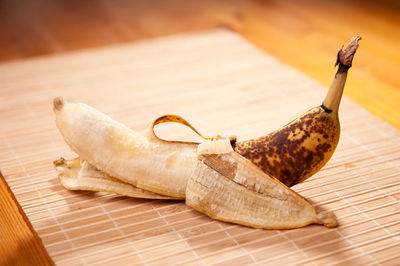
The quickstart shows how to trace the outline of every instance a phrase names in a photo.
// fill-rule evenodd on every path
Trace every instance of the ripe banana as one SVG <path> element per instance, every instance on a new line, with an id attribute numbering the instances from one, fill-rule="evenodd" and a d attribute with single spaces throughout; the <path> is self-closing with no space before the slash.
<path id="1" fill-rule="evenodd" d="M 315 107 L 291 122 L 280 129 L 269 134 L 258 138 L 245 141 L 236 142 L 234 145 L 234 150 L 243 156 L 249 159 L 256 165 L 265 172 L 273 176 L 289 187 L 306 180 L 318 171 L 326 164 L 333 154 L 339 141 L 340 133 L 340 125 L 338 115 L 338 111 L 348 71 L 352 64 L 353 57 L 358 47 L 358 42 L 362 37 L 354 37 L 343 51 L 343 48 L 338 52 L 336 65 L 339 65 L 337 72 L 325 98 L 322 105 Z"/>
<path id="2" fill-rule="evenodd" d="M 336 217 L 331 213 L 326 214 L 318 213 L 306 200 L 274 178 L 261 171 L 248 160 L 233 151 L 230 140 L 226 138 L 215 140 L 208 140 L 200 144 L 185 142 L 163 141 L 156 136 L 153 129 L 155 125 L 165 122 L 177 122 L 187 125 L 197 132 L 189 123 L 176 116 L 164 116 L 155 120 L 146 137 L 140 135 L 91 107 L 81 103 L 68 103 L 59 98 L 55 98 L 54 105 L 57 126 L 67 143 L 82 159 L 95 167 L 81 165 L 83 161 L 76 159 L 70 162 L 63 160 L 55 162 L 62 184 L 67 188 L 106 191 L 117 193 L 159 198 L 163 195 L 180 199 L 186 198 L 186 204 L 214 218 L 257 228 L 276 229 L 298 228 L 313 223 L 323 224 L 328 227 L 336 226 Z M 129 183 L 133 188 L 127 188 L 125 183 Z"/>

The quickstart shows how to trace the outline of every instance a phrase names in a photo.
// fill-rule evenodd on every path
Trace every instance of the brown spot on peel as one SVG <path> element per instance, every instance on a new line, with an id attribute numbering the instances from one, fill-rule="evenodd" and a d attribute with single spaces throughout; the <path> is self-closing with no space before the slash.
<path id="1" fill-rule="evenodd" d="M 266 136 L 247 141 L 237 142 L 234 148 L 236 152 L 249 159 L 262 170 L 278 179 L 287 186 L 292 186 L 306 179 L 319 170 L 329 159 L 332 155 L 339 140 L 340 128 L 336 113 L 328 113 L 321 107 L 319 106 L 312 109 L 300 117 L 296 119 L 284 127 Z"/>

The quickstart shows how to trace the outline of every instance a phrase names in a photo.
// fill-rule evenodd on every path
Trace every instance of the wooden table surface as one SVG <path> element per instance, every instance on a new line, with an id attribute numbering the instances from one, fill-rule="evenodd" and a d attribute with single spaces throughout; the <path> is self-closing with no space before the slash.
<path id="1" fill-rule="evenodd" d="M 355 35 L 361 35 L 363 39 L 350 74 L 345 94 L 373 113 L 381 117 L 395 126 L 400 128 L 400 80 L 397 75 L 400 71 L 400 4 L 396 1 L 380 1 L 378 5 L 373 1 L 335 1 L 325 2 L 313 0 L 269 1 L 136 1 L 52 1 L 48 0 L 34 1 L 10 1 L 0 1 L 0 61 L 7 61 L 84 49 L 178 33 L 225 27 L 238 32 L 255 45 L 289 65 L 305 73 L 327 86 L 331 82 L 333 58 L 339 47 Z M 0 264 L 24 264 L 39 265 L 52 263 L 43 246 L 21 210 L 2 176 L 0 182 Z"/>

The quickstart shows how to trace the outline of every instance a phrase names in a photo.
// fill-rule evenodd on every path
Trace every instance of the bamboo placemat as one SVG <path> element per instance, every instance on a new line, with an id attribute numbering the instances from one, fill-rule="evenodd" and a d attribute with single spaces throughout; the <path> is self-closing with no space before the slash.
<path id="1" fill-rule="evenodd" d="M 346 98 L 342 102 L 340 113 L 342 129 L 341 140 L 336 152 L 328 164 L 312 178 L 293 188 L 317 206 L 335 211 L 340 223 L 340 227 L 329 229 L 316 225 L 294 230 L 257 230 L 212 220 L 177 201 L 141 200 L 100 193 L 66 191 L 59 183 L 51 162 L 61 156 L 74 157 L 55 127 L 52 106 L 52 97 L 61 96 L 68 100 L 88 103 L 142 133 L 154 118 L 165 113 L 179 114 L 191 122 L 203 133 L 235 134 L 241 139 L 252 138 L 269 132 L 280 127 L 307 110 L 321 103 L 326 91 L 316 82 L 258 50 L 234 33 L 220 30 L 195 34 L 186 34 L 123 45 L 17 62 L 0 64 L 0 169 L 54 261 L 60 265 L 91 264 L 208 264 L 212 263 L 231 264 L 306 264 L 323 265 L 327 263 L 342 264 L 395 264 L 400 262 L 399 180 L 400 174 L 400 131 L 381 120 Z M 164 129 L 164 134 L 173 134 L 173 130 Z"/>

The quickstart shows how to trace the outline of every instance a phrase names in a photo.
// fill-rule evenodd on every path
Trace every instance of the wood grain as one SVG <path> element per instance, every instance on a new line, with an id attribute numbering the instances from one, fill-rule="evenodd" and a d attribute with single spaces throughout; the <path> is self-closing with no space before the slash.
<path id="1" fill-rule="evenodd" d="M 44 247 L 42 242 L 33 228 L 22 209 L 15 198 L 0 171 L 0 218 L 1 224 L 0 237 L 1 241 L 0 250 L 0 264 L 3 265 L 55 265 L 54 264 Z"/>
<path id="2" fill-rule="evenodd" d="M 215 30 L 174 36 L 54 56 L 1 64 L 0 117 L 3 126 L 0 130 L 0 166 L 7 181 L 56 265 L 105 264 L 150 264 L 167 265 L 178 261 L 184 264 L 194 263 L 267 264 L 315 263 L 321 265 L 335 262 L 376 263 L 399 260 L 400 238 L 399 184 L 400 131 L 374 116 L 347 98 L 343 99 L 340 110 L 342 133 L 338 148 L 328 165 L 307 181 L 295 186 L 294 190 L 312 202 L 317 208 L 334 211 L 339 219 L 339 228 L 330 229 L 315 225 L 295 230 L 258 230 L 215 221 L 177 201 L 141 200 L 114 196 L 103 193 L 79 192 L 68 191 L 59 184 L 51 162 L 61 156 L 68 158 L 74 156 L 55 127 L 51 103 L 53 98 L 62 95 L 66 100 L 86 102 L 142 134 L 154 118 L 166 113 L 180 114 L 205 134 L 237 135 L 239 140 L 256 137 L 280 127 L 303 112 L 320 103 L 327 91 L 313 80 L 257 49 L 236 34 L 226 30 Z M 168 127 L 161 134 L 184 136 L 186 131 Z"/>

